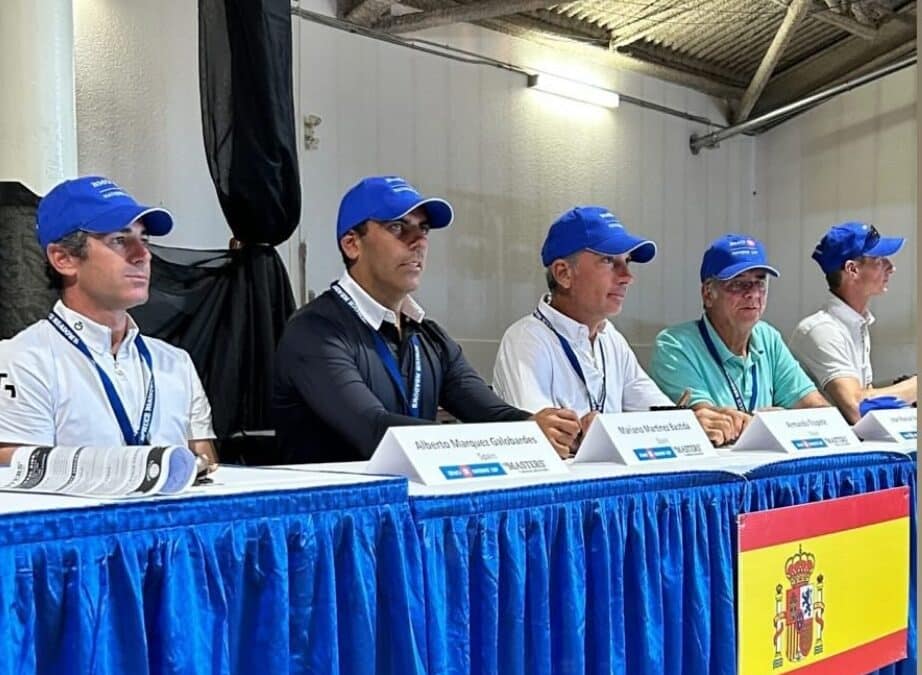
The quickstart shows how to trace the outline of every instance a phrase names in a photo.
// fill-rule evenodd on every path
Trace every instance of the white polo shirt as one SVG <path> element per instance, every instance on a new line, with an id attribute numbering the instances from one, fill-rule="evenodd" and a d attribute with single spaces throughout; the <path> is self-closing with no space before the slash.
<path id="1" fill-rule="evenodd" d="M 593 342 L 589 341 L 589 328 L 549 306 L 549 296 L 544 296 L 536 308 L 561 336 L 569 342 L 586 379 L 585 386 L 568 359 L 557 336 L 545 323 L 532 314 L 522 318 L 507 329 L 501 341 L 494 368 L 493 385 L 498 395 L 512 405 L 533 412 L 546 407 L 562 407 L 572 409 L 581 417 L 591 410 L 588 389 L 596 400 L 600 400 L 604 381 L 606 393 L 603 412 L 644 411 L 655 405 L 672 405 L 672 401 L 659 389 L 642 368 L 624 337 L 606 320 Z"/>
<path id="2" fill-rule="evenodd" d="M 394 312 L 379 303 L 352 278 L 346 270 L 337 282 L 342 290 L 352 299 L 361 318 L 375 330 L 379 330 L 383 322 L 387 321 L 396 326 L 400 326 L 398 318 Z M 400 308 L 400 312 L 416 322 L 421 323 L 425 314 L 423 309 L 411 296 L 406 296 Z"/>
<path id="3" fill-rule="evenodd" d="M 857 379 L 862 387 L 869 387 L 874 379 L 870 359 L 870 326 L 875 321 L 870 311 L 862 315 L 836 296 L 831 293 L 822 308 L 804 319 L 797 325 L 789 341 L 790 350 L 800 362 L 805 370 L 822 390 L 831 380 L 841 377 L 851 377 Z"/>
<path id="4" fill-rule="evenodd" d="M 10 339 L 0 342 L 0 442 L 26 445 L 101 446 L 122 446 L 126 444 L 95 365 L 43 318 Z M 155 338 L 143 337 L 152 357 L 156 396 L 150 431 L 152 445 L 186 445 L 188 441 L 214 438 L 210 406 L 200 380 L 188 353 Z M 136 347 L 137 325 L 129 317 L 130 327 L 116 355 L 111 354 L 111 330 L 68 308 L 60 300 L 53 309 L 86 344 L 96 362 L 110 378 L 123 404 L 133 429 L 138 428 L 150 374 Z"/>

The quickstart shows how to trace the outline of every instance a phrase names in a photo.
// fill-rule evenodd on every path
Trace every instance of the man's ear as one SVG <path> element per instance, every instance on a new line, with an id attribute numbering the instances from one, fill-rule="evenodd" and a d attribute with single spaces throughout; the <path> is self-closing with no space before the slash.
<path id="1" fill-rule="evenodd" d="M 349 230 L 340 240 L 340 246 L 343 252 L 348 259 L 354 262 L 358 259 L 361 249 L 360 240 L 361 238 L 355 230 Z"/>
<path id="2" fill-rule="evenodd" d="M 569 290 L 572 285 L 572 267 L 565 259 L 558 259 L 553 261 L 550 267 L 550 271 L 560 288 Z"/>
<path id="3" fill-rule="evenodd" d="M 703 283 L 701 286 L 702 303 L 705 308 L 711 307 L 713 303 L 713 299 L 714 295 L 710 283 Z"/>
<path id="4" fill-rule="evenodd" d="M 63 247 L 58 244 L 52 243 L 47 245 L 46 250 L 46 256 L 49 263 L 61 276 L 67 278 L 76 276 L 80 260 L 74 256 Z"/>

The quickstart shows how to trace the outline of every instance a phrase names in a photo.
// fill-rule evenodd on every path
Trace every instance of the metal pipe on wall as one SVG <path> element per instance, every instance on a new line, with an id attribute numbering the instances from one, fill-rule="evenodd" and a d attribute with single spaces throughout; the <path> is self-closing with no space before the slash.
<path id="1" fill-rule="evenodd" d="M 692 134 L 689 144 L 692 154 L 697 155 L 702 148 L 714 148 L 723 140 L 755 129 L 771 121 L 806 108 L 865 84 L 913 65 L 917 62 L 917 55 L 910 56 L 844 83 L 837 85 L 781 107 L 745 122 L 714 132 L 704 135 Z"/>
<path id="2" fill-rule="evenodd" d="M 392 35 L 386 32 L 364 27 L 330 16 L 293 6 L 291 10 L 292 15 L 328 27 L 382 41 L 460 62 L 497 68 L 520 74 L 526 78 L 535 73 L 533 69 L 505 62 L 445 44 L 438 44 L 424 39 Z M 618 92 L 622 102 L 682 119 L 722 129 L 727 125 L 715 122 L 704 116 L 698 115 L 650 101 Z"/>

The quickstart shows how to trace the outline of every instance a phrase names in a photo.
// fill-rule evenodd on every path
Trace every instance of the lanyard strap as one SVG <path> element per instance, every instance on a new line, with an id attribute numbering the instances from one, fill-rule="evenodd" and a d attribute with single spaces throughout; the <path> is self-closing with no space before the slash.
<path id="1" fill-rule="evenodd" d="M 151 354 L 140 335 L 136 336 L 135 343 L 139 353 L 146 364 L 150 375 L 138 430 L 133 429 L 124 406 L 111 380 L 93 357 L 89 349 L 83 341 L 71 328 L 64 319 L 52 311 L 47 318 L 54 328 L 71 344 L 87 357 L 96 369 L 111 408 L 116 418 L 126 445 L 150 445 L 150 429 L 155 404 L 156 392 Z"/>
<path id="2" fill-rule="evenodd" d="M 420 410 L 421 384 L 422 378 L 421 351 L 419 340 L 417 334 L 412 334 L 409 339 L 413 358 L 413 372 L 411 392 L 408 397 L 406 384 L 393 354 L 380 333 L 364 320 L 353 298 L 340 286 L 338 282 L 334 282 L 330 287 L 355 313 L 371 331 L 376 351 L 400 397 L 404 413 L 412 417 L 420 418 Z"/>
<path id="3" fill-rule="evenodd" d="M 709 334 L 703 318 L 697 321 L 699 331 L 706 346 L 710 354 L 721 370 L 725 378 L 738 410 L 745 413 L 753 413 L 755 409 L 758 392 L 758 387 L 756 363 L 753 363 L 751 370 L 752 386 L 752 390 L 749 407 L 744 407 L 743 397 L 736 383 L 731 379 L 722 362 L 712 339 Z"/>
<path id="4" fill-rule="evenodd" d="M 602 382 L 601 393 L 597 399 L 590 390 L 586 379 L 577 357 L 570 344 L 553 326 L 543 313 L 536 309 L 532 315 L 543 322 L 558 339 L 565 354 L 573 369 L 583 384 L 588 398 L 591 410 L 602 413 L 607 397 L 607 377 L 604 347 L 600 344 L 600 350 L 602 366 Z"/>

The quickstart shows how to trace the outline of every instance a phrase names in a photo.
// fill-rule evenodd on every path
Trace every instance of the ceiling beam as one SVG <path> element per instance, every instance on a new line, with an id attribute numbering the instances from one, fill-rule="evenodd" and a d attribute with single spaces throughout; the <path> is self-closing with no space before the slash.
<path id="1" fill-rule="evenodd" d="M 371 26 L 378 18 L 388 11 L 391 4 L 391 0 L 361 0 L 353 7 L 344 13 L 341 18 L 352 23 L 367 27 Z M 339 5 L 340 9 L 345 3 Z"/>
<path id="2" fill-rule="evenodd" d="M 856 37 L 847 37 L 824 50 L 777 74 L 771 78 L 754 110 L 754 114 L 760 114 L 801 98 L 851 74 L 858 75 L 867 64 L 873 62 L 881 65 L 896 54 L 905 55 L 915 48 L 916 28 L 902 21 L 892 20 L 881 25 L 878 38 L 874 42 L 868 43 Z M 900 13 L 915 9 L 910 7 Z"/>
<path id="3" fill-rule="evenodd" d="M 859 22 L 842 14 L 835 13 L 828 8 L 824 8 L 817 6 L 808 15 L 810 19 L 824 23 L 835 27 L 867 40 L 874 40 L 877 35 L 877 31 L 874 26 L 867 25 Z M 788 7 L 789 3 L 787 0 L 770 0 L 775 4 L 784 7 Z"/>
<path id="4" fill-rule="evenodd" d="M 377 29 L 385 30 L 392 33 L 401 33 L 414 31 L 461 22 L 471 22 L 548 8 L 559 4 L 561 0 L 485 0 L 485 1 L 439 8 L 432 10 L 392 17 L 384 17 L 373 26 Z"/>
<path id="5" fill-rule="evenodd" d="M 742 98 L 734 116 L 734 123 L 740 123 L 747 119 L 756 102 L 761 95 L 782 55 L 801 22 L 811 4 L 811 0 L 793 0 L 789 6 L 779 28 L 774 37 Z"/>

